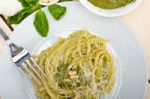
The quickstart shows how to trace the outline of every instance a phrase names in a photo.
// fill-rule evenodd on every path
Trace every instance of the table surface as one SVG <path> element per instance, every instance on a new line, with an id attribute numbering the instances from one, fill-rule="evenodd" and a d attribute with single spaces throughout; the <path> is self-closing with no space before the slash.
<path id="1" fill-rule="evenodd" d="M 145 51 L 146 59 L 147 57 L 148 67 L 148 76 L 150 80 L 150 45 L 149 47 L 150 39 L 150 14 L 149 12 L 150 8 L 149 3 L 150 5 L 150 0 L 143 0 L 143 1 L 139 7 L 137 8 L 132 12 L 124 16 L 120 17 L 128 26 L 129 24 L 129 26 L 134 32 L 137 38 L 142 45 Z M 12 32 L 10 30 L 1 18 L 0 19 L 0 26 L 8 35 Z M 148 86 L 147 93 L 145 99 L 150 99 L 150 94 L 147 94 L 150 93 L 150 84 L 148 84 Z M 4 42 L 1 38 L 0 41 L 0 53 L 2 50 L 4 45 L 3 42 Z"/>

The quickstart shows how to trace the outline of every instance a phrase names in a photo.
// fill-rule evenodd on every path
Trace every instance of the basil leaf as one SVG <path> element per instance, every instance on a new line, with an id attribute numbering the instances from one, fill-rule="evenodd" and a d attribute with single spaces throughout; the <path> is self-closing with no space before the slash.
<path id="1" fill-rule="evenodd" d="M 49 29 L 49 25 L 45 14 L 43 11 L 39 10 L 35 15 L 35 18 L 33 23 L 35 27 L 38 32 L 42 37 L 46 37 L 48 33 Z"/>
<path id="2" fill-rule="evenodd" d="M 22 5 L 23 7 L 27 7 L 32 6 L 38 4 L 38 1 L 40 0 L 18 0 Z"/>
<path id="3" fill-rule="evenodd" d="M 35 11 L 43 7 L 40 5 L 35 5 L 37 6 L 33 6 L 27 7 L 25 8 L 14 16 L 8 17 L 8 18 L 7 22 L 11 24 L 19 24 L 22 20 Z"/>
<path id="4" fill-rule="evenodd" d="M 65 7 L 55 4 L 48 6 L 48 9 L 51 14 L 55 20 L 59 20 L 61 17 L 62 19 L 62 17 L 66 12 L 66 7 Z"/>

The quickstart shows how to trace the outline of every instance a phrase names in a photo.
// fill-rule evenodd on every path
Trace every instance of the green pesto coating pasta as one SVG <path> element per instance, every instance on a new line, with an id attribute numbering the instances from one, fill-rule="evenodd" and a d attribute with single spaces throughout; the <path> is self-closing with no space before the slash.
<path id="1" fill-rule="evenodd" d="M 107 40 L 104 39 L 91 34 L 86 30 L 82 29 L 84 30 L 78 30 L 73 33 L 67 38 L 61 38 L 52 46 L 42 51 L 38 56 L 38 62 L 41 67 L 44 71 L 48 77 L 48 81 L 46 81 L 40 86 L 37 84 L 33 82 L 35 87 L 36 87 L 37 96 L 41 99 L 68 99 L 66 98 L 75 99 L 98 99 L 103 95 L 111 92 L 115 84 L 115 68 L 114 64 L 113 59 L 107 48 Z"/>

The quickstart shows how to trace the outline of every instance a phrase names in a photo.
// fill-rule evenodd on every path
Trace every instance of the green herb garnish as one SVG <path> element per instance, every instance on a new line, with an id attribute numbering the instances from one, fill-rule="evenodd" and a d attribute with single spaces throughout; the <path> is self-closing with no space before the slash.
<path id="1" fill-rule="evenodd" d="M 18 0 L 22 5 L 23 7 L 27 7 L 32 6 L 37 4 L 39 0 Z"/>
<path id="2" fill-rule="evenodd" d="M 9 16 L 7 22 L 11 24 L 19 24 L 22 20 L 35 11 L 43 7 L 40 5 L 35 5 L 37 6 L 32 6 L 24 8 L 24 9 L 15 15 L 10 17 Z"/>
<path id="3" fill-rule="evenodd" d="M 38 2 L 40 0 L 17 0 L 22 4 L 23 8 L 23 9 L 15 15 L 14 16 L 8 17 L 8 18 L 7 22 L 11 24 L 18 24 L 24 19 L 35 11 L 43 7 L 44 6 L 39 5 Z"/>
<path id="4" fill-rule="evenodd" d="M 48 21 L 45 14 L 42 10 L 40 10 L 35 14 L 35 18 L 33 23 L 35 27 L 38 32 L 42 37 L 46 37 L 48 33 L 49 29 L 49 26 Z"/>
<path id="5" fill-rule="evenodd" d="M 63 17 L 63 16 L 66 12 L 66 7 L 61 6 L 56 4 L 48 6 L 48 9 L 49 11 L 52 15 L 54 19 L 58 20 Z"/>

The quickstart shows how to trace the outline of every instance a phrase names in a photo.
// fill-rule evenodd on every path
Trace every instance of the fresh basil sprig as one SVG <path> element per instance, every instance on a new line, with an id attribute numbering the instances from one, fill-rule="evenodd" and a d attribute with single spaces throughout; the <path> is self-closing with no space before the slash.
<path id="1" fill-rule="evenodd" d="M 57 4 L 53 4 L 53 5 L 48 6 L 48 9 L 51 14 L 55 20 L 58 20 L 63 17 L 63 16 L 66 12 L 66 7 L 61 6 Z"/>
<path id="2" fill-rule="evenodd" d="M 34 25 L 34 26 L 39 34 L 43 37 L 46 37 L 48 33 L 49 29 L 49 26 L 48 21 L 45 14 L 42 10 L 40 10 L 35 14 L 35 18 L 33 23 Z M 59 20 L 66 12 L 66 7 L 65 7 L 55 4 L 48 6 L 48 9 L 50 13 L 54 18 L 54 19 Z"/>
<path id="3" fill-rule="evenodd" d="M 15 15 L 10 17 L 9 16 L 7 22 L 11 24 L 18 24 L 25 18 L 29 15 L 33 13 L 35 11 L 43 7 L 44 6 L 42 6 L 38 4 L 38 0 L 17 0 L 22 4 L 23 8 L 23 9 Z"/>
<path id="4" fill-rule="evenodd" d="M 40 10 L 35 14 L 35 18 L 33 23 L 35 27 L 38 32 L 42 37 L 46 37 L 48 33 L 49 29 L 49 26 L 48 21 L 45 14 L 42 10 Z"/>
<path id="5" fill-rule="evenodd" d="M 18 24 L 25 18 L 29 15 L 33 13 L 35 11 L 43 7 L 40 5 L 35 5 L 37 6 L 32 6 L 24 8 L 24 9 L 15 15 L 10 17 L 8 17 L 7 22 L 11 24 Z"/>
<path id="6" fill-rule="evenodd" d="M 32 6 L 38 4 L 39 0 L 18 0 L 22 5 L 23 7 L 27 7 Z"/>

